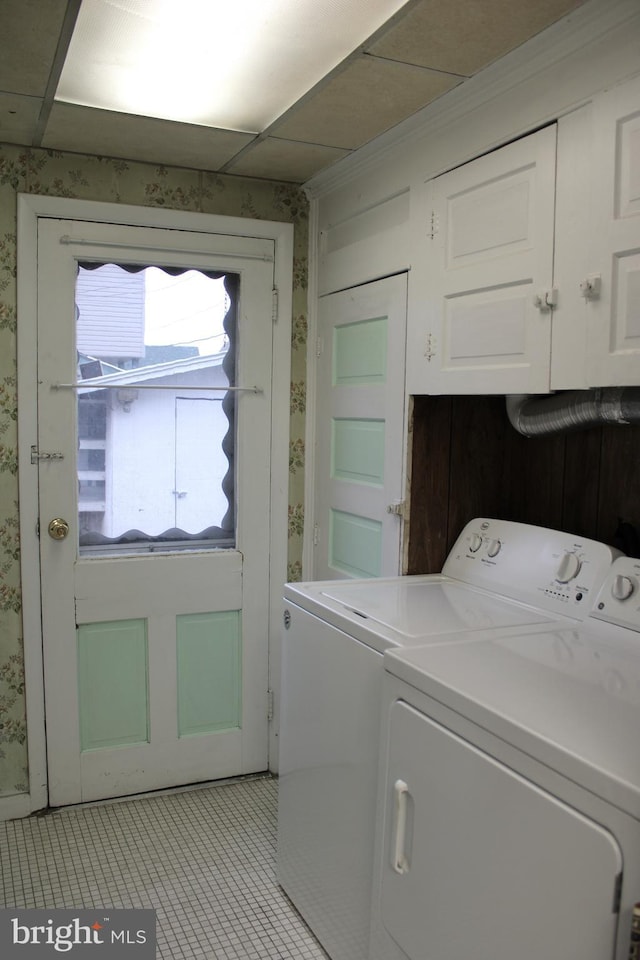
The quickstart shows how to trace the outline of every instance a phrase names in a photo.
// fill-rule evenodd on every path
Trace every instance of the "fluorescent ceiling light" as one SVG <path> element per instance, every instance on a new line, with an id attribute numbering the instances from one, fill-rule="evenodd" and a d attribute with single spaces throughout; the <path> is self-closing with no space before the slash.
<path id="1" fill-rule="evenodd" d="M 248 132 L 262 131 L 406 4 L 407 0 L 83 0 L 56 95 L 57 100 L 103 109 Z"/>

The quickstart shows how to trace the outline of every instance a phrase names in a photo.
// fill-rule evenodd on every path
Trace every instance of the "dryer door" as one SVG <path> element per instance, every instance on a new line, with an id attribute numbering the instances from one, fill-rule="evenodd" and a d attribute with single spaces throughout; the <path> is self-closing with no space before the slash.
<path id="1" fill-rule="evenodd" d="M 618 915 L 613 912 L 618 877 L 622 870 L 622 854 L 615 839 L 607 831 L 403 702 L 394 701 L 391 710 L 386 792 L 387 802 L 385 853 L 381 877 L 379 934 L 386 943 L 382 952 L 389 958 L 396 951 L 389 938 L 412 960 L 459 960 L 463 957 L 491 960 L 602 960 L 613 957 Z"/>

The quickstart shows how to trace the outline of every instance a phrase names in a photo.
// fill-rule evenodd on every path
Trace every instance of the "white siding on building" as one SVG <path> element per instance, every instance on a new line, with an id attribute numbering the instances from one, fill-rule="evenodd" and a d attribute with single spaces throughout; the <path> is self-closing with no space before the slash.
<path id="1" fill-rule="evenodd" d="M 79 269 L 76 288 L 76 302 L 79 313 L 77 320 L 77 347 L 80 352 L 96 358 L 124 358 L 143 357 L 145 352 L 144 337 L 145 315 L 145 272 L 129 273 L 114 264 L 106 264 L 95 270 Z"/>

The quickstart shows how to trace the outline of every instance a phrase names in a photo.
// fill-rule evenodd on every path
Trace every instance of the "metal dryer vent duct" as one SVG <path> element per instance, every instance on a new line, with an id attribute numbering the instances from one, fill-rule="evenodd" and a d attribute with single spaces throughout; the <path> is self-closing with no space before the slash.
<path id="1" fill-rule="evenodd" d="M 562 392 L 548 396 L 512 395 L 506 397 L 506 409 L 511 424 L 519 433 L 527 437 L 545 436 L 583 429 L 604 424 L 640 424 L 640 387 L 607 387 L 590 390 Z"/>

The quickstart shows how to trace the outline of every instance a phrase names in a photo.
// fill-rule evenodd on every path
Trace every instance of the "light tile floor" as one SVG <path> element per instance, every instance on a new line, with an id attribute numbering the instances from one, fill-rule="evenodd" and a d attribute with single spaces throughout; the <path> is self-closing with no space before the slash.
<path id="1" fill-rule="evenodd" d="M 71 907 L 154 908 L 157 912 L 157 957 L 179 960 L 290 960 L 326 960 L 326 956 L 275 881 L 275 853 L 277 780 L 259 778 L 111 803 L 74 807 L 0 825 L 0 894 L 4 906 L 33 907 Z"/>

